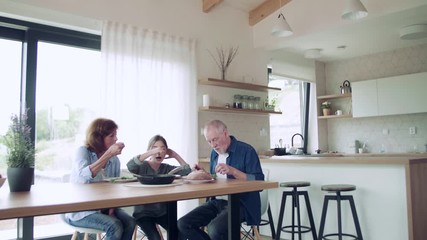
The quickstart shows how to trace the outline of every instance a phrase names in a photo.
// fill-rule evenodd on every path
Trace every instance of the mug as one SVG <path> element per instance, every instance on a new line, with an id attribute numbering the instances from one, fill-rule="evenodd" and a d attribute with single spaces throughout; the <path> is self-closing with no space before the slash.
<path id="1" fill-rule="evenodd" d="M 337 110 L 335 113 L 335 115 L 342 115 L 343 114 L 342 110 Z"/>

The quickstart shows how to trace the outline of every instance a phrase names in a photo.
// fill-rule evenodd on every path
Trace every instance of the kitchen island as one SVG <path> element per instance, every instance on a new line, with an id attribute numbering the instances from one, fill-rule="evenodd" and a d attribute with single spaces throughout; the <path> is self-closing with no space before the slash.
<path id="1" fill-rule="evenodd" d="M 427 154 L 355 154 L 339 156 L 330 155 L 316 156 L 284 156 L 260 157 L 263 169 L 269 169 L 269 180 L 278 182 L 293 181 L 310 181 L 311 185 L 308 189 L 317 230 L 319 225 L 322 206 L 325 193 L 320 190 L 322 184 L 351 184 L 356 185 L 356 190 L 348 193 L 354 196 L 364 239 L 369 240 L 385 239 L 390 240 L 424 240 L 427 235 L 427 229 L 424 224 L 427 220 L 427 163 Z M 269 198 L 275 223 L 277 224 L 283 188 L 269 190 Z M 333 204 L 328 209 L 327 223 L 325 227 L 325 232 L 336 232 L 337 226 L 335 208 Z M 343 206 L 343 229 L 351 234 L 355 232 L 347 202 Z M 270 231 L 267 227 L 263 227 L 260 232 L 265 235 L 270 235 Z M 289 224 L 290 216 L 290 209 L 286 209 L 285 220 Z M 303 207 L 303 225 L 309 225 Z M 208 164 L 208 159 L 200 159 L 201 163 Z M 282 237 L 290 236 L 283 232 Z M 306 238 L 310 239 L 310 236 L 306 234 Z"/>

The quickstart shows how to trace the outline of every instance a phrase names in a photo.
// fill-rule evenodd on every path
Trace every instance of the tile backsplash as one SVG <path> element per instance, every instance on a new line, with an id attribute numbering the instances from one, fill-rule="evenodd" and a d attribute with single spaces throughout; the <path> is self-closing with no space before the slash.
<path id="1" fill-rule="evenodd" d="M 329 151 L 336 151 L 350 153 L 354 153 L 355 140 L 366 143 L 369 152 L 377 153 L 382 152 L 396 153 L 413 152 L 425 152 L 427 141 L 427 113 L 413 114 L 361 118 L 328 120 L 328 147 Z M 340 91 L 339 87 L 345 79 L 351 82 L 422 72 L 427 72 L 427 44 L 418 46 L 401 49 L 388 52 L 355 58 L 344 61 L 325 63 L 326 87 L 327 94 L 336 94 Z M 416 133 L 411 135 L 408 128 L 415 127 Z"/>

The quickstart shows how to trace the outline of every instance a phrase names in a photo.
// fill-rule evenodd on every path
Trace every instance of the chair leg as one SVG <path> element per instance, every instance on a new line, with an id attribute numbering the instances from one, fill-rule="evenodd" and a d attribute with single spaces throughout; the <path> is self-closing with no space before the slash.
<path id="1" fill-rule="evenodd" d="M 324 198 L 324 202 L 321 216 L 321 220 L 319 228 L 318 240 L 322 240 L 323 238 L 324 228 L 326 217 L 328 205 L 329 200 L 332 199 L 331 196 L 325 196 Z"/>
<path id="2" fill-rule="evenodd" d="M 160 228 L 158 224 L 156 224 L 156 227 L 161 239 L 162 240 L 164 240 L 161 229 Z"/>
<path id="3" fill-rule="evenodd" d="M 257 240 L 262 240 L 262 239 L 259 233 L 257 226 L 252 226 L 253 234 L 254 232 L 255 238 Z"/>
<path id="4" fill-rule="evenodd" d="M 276 235 L 273 219 L 270 205 L 269 203 L 267 211 L 270 227 L 272 235 L 272 239 L 275 239 L 275 235 Z"/>
<path id="5" fill-rule="evenodd" d="M 277 226 L 275 239 L 278 240 L 280 239 L 281 232 L 283 220 L 285 210 L 286 200 L 286 199 L 289 194 L 285 191 L 283 191 L 282 196 L 281 206 L 280 209 L 279 218 Z"/>
<path id="6" fill-rule="evenodd" d="M 77 240 L 78 236 L 78 232 L 76 231 L 74 231 L 72 236 L 71 239 L 72 240 Z"/>
<path id="7" fill-rule="evenodd" d="M 304 197 L 305 199 L 307 211 L 309 219 L 310 225 L 312 226 L 310 226 L 312 234 L 313 240 L 317 240 L 317 234 L 315 226 L 314 221 L 313 215 L 310 202 L 308 195 L 308 192 L 303 192 Z"/>
<path id="8" fill-rule="evenodd" d="M 353 196 L 347 196 L 347 200 L 349 200 L 350 205 L 352 213 L 355 226 L 357 234 L 357 236 L 358 240 L 363 240 L 362 234 L 359 222 L 358 217 L 356 210 L 354 201 Z"/>

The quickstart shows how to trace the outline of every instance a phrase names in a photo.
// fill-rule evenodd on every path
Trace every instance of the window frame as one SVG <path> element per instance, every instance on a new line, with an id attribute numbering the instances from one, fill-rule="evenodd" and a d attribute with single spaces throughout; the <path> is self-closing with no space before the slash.
<path id="1" fill-rule="evenodd" d="M 22 41 L 21 72 L 20 103 L 20 113 L 27 110 L 28 118 L 27 122 L 31 129 L 31 137 L 33 144 L 35 143 L 36 105 L 37 65 L 37 45 L 39 41 L 44 41 L 52 43 L 84 48 L 101 51 L 101 35 L 87 33 L 30 22 L 4 17 L 0 17 L 0 38 L 11 40 Z M 17 218 L 17 235 L 25 239 L 26 233 L 33 231 L 34 217 Z"/>
<path id="2" fill-rule="evenodd" d="M 58 44 L 62 44 L 70 46 L 86 48 L 101 51 L 101 36 L 99 35 L 87 33 L 35 23 L 4 17 L 0 17 L 0 37 L 7 39 L 21 41 L 23 44 L 22 59 L 21 82 L 20 111 L 23 112 L 27 107 L 28 111 L 28 124 L 31 128 L 31 138 L 34 143 L 35 141 L 35 123 L 36 115 L 35 110 L 37 75 L 37 45 L 38 41 L 44 41 Z"/>

